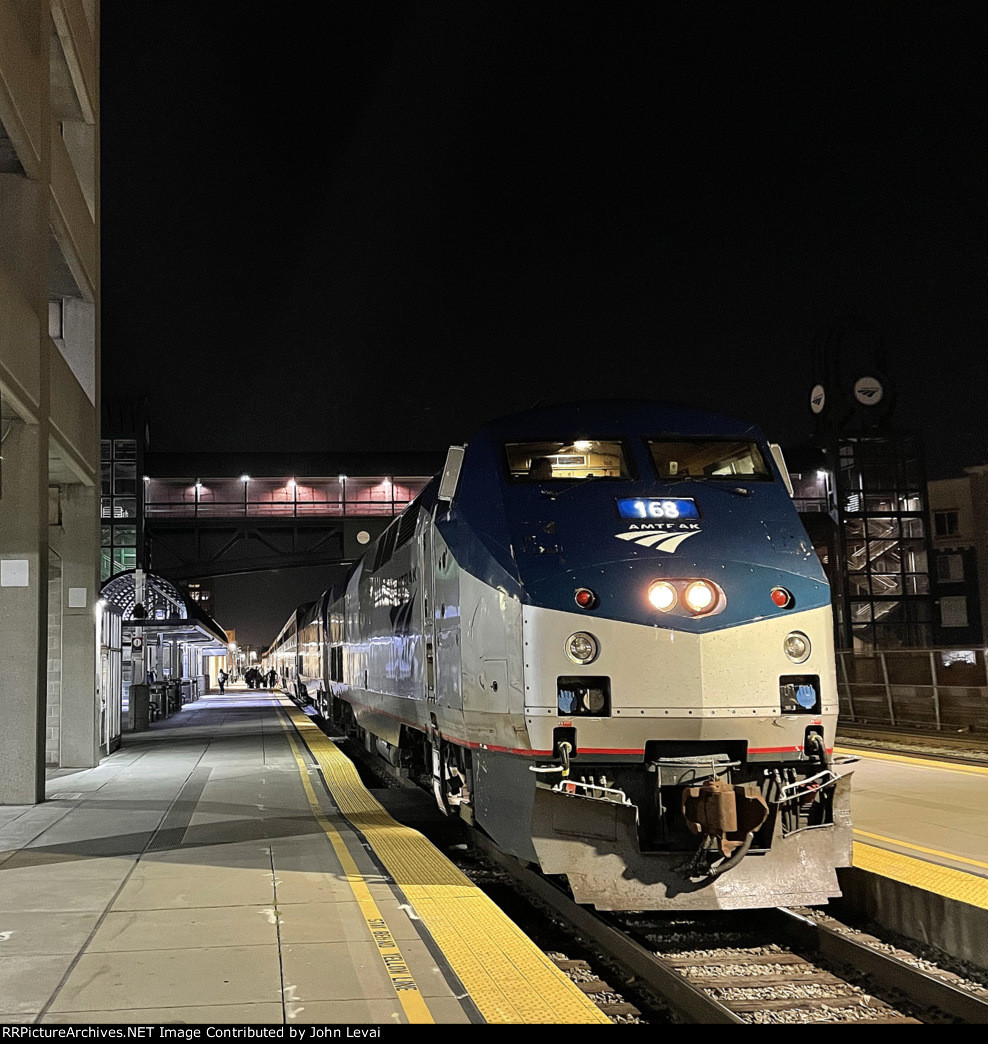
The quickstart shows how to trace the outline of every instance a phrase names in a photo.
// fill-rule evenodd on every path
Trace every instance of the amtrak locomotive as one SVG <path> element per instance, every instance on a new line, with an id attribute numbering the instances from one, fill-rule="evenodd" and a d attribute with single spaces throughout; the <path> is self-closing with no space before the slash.
<path id="1" fill-rule="evenodd" d="M 413 777 L 428 782 L 442 811 L 459 815 L 487 833 L 504 851 L 567 879 L 576 901 L 607 909 L 692 910 L 821 903 L 839 894 L 835 870 L 850 863 L 849 775 L 836 771 L 831 758 L 837 712 L 830 592 L 823 571 L 793 506 L 781 454 L 755 428 L 713 413 L 646 402 L 602 402 L 540 408 L 493 422 L 464 447 L 452 447 L 445 469 L 369 548 L 342 585 L 294 613 L 267 656 L 291 692 Z"/>

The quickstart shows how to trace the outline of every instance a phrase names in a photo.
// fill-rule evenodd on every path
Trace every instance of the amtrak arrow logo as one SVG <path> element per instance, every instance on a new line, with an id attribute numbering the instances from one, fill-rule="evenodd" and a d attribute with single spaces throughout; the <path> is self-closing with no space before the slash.
<path id="1" fill-rule="evenodd" d="M 674 552 L 682 542 L 692 536 L 697 535 L 698 530 L 684 532 L 650 532 L 634 531 L 615 534 L 617 538 L 637 544 L 644 547 L 649 547 L 670 553 Z"/>

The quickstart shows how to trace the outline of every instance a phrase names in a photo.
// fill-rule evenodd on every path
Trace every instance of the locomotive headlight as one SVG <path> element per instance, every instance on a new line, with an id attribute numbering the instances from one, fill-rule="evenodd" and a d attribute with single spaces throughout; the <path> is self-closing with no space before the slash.
<path id="1" fill-rule="evenodd" d="M 808 637 L 804 633 L 797 631 L 793 631 L 788 634 L 784 641 L 784 649 L 787 656 L 795 663 L 803 663 L 809 658 L 811 651 L 811 643 Z"/>
<path id="2" fill-rule="evenodd" d="M 577 664 L 583 665 L 591 663 L 597 657 L 599 650 L 599 643 L 594 636 L 586 632 L 577 632 L 567 639 L 565 647 L 568 657 Z"/>
<path id="3" fill-rule="evenodd" d="M 684 600 L 691 611 L 698 614 L 704 613 L 713 608 L 716 600 L 716 592 L 712 586 L 701 580 L 690 583 L 684 592 Z"/>
<path id="4" fill-rule="evenodd" d="M 678 596 L 676 588 L 666 581 L 654 581 L 648 589 L 648 598 L 652 605 L 657 609 L 663 612 L 667 612 L 674 608 L 677 602 Z"/>

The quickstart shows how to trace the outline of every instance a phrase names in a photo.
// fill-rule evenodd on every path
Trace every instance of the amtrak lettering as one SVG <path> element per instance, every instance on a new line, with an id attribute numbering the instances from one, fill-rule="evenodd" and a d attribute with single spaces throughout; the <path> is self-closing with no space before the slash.
<path id="1" fill-rule="evenodd" d="M 628 531 L 616 534 L 616 538 L 642 546 L 669 553 L 673 553 L 684 541 L 702 531 L 698 523 L 644 523 L 632 525 Z"/>

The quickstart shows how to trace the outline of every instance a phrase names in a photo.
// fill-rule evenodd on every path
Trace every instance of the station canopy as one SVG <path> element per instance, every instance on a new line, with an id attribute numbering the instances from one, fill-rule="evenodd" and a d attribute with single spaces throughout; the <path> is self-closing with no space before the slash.
<path id="1" fill-rule="evenodd" d="M 131 570 L 116 575 L 105 582 L 101 590 L 101 598 L 122 613 L 122 626 L 127 630 L 142 628 L 145 632 L 158 633 L 169 641 L 214 647 L 208 651 L 227 652 L 227 634 L 184 590 L 161 576 L 141 570 Z M 138 603 L 138 587 L 143 592 Z"/>

